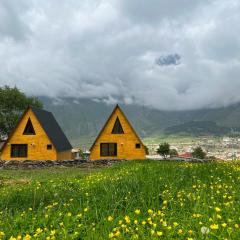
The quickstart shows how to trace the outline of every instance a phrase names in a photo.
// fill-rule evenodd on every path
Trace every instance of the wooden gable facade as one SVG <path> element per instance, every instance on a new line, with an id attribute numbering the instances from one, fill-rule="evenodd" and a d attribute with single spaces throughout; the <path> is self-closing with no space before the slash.
<path id="1" fill-rule="evenodd" d="M 1 155 L 1 160 L 58 160 L 71 159 L 72 157 L 71 151 L 72 147 L 71 145 L 53 116 L 50 112 L 32 107 L 28 107 L 9 136 L 8 140 L 5 143 L 2 148 Z"/>
<path id="2" fill-rule="evenodd" d="M 90 150 L 90 160 L 109 159 L 126 159 L 130 160 L 139 159 L 146 159 L 146 154 L 145 147 L 141 140 L 124 114 L 120 107 L 117 105 L 114 109 L 112 113 L 104 126 L 97 137 Z"/>

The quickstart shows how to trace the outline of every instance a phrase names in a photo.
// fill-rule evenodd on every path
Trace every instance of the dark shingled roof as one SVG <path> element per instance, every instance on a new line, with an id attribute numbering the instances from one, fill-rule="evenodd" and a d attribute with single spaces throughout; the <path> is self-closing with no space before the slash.
<path id="1" fill-rule="evenodd" d="M 30 107 L 40 123 L 46 133 L 50 139 L 53 145 L 54 145 L 58 152 L 60 152 L 72 149 L 72 147 L 70 143 L 57 122 L 52 113 L 45 110 L 39 109 L 34 107 Z"/>

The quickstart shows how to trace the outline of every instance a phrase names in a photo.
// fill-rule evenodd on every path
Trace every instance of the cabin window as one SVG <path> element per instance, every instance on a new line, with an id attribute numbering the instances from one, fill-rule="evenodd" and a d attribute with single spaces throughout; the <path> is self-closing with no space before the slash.
<path id="1" fill-rule="evenodd" d="M 35 131 L 32 124 L 30 117 L 27 122 L 26 126 L 24 130 L 23 135 L 35 135 Z"/>
<path id="2" fill-rule="evenodd" d="M 136 149 L 140 149 L 141 148 L 141 144 L 140 143 L 136 143 L 135 146 Z"/>
<path id="3" fill-rule="evenodd" d="M 52 144 L 47 144 L 47 150 L 52 150 Z"/>
<path id="4" fill-rule="evenodd" d="M 100 155 L 103 156 L 117 156 L 117 143 L 101 143 L 100 146 Z"/>
<path id="5" fill-rule="evenodd" d="M 28 149 L 28 148 L 27 144 L 11 144 L 11 157 L 16 158 L 20 157 L 19 158 L 27 157 Z"/>
<path id="6" fill-rule="evenodd" d="M 112 130 L 112 134 L 123 134 L 124 132 L 122 126 L 118 117 L 117 118 L 115 122 L 114 126 Z"/>

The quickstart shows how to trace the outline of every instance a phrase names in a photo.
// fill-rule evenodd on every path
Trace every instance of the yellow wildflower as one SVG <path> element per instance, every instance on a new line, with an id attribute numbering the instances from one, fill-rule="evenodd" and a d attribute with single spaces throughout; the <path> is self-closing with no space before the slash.
<path id="1" fill-rule="evenodd" d="M 163 234 L 163 232 L 159 231 L 157 231 L 157 236 L 162 236 Z"/>
<path id="2" fill-rule="evenodd" d="M 25 240 L 30 240 L 31 238 L 32 237 L 28 234 L 25 235 Z"/>
<path id="3" fill-rule="evenodd" d="M 149 209 L 148 211 L 148 215 L 149 213 L 150 215 L 153 214 L 153 210 L 151 209 Z"/>
<path id="4" fill-rule="evenodd" d="M 109 233 L 109 238 L 113 238 L 114 237 L 114 233 Z"/>
<path id="5" fill-rule="evenodd" d="M 215 207 L 215 211 L 218 212 L 222 211 L 221 210 L 219 207 Z"/>
<path id="6" fill-rule="evenodd" d="M 130 217 L 129 216 L 125 216 L 125 219 L 126 223 L 130 223 Z"/>
<path id="7" fill-rule="evenodd" d="M 120 236 L 120 232 L 119 229 L 117 232 L 116 231 L 114 235 L 117 237 Z"/>
<path id="8" fill-rule="evenodd" d="M 40 228 L 37 228 L 36 233 L 37 234 L 39 234 L 43 232 L 44 231 Z"/>
<path id="9" fill-rule="evenodd" d="M 182 234 L 183 232 L 182 228 L 181 230 L 180 228 L 178 231 L 179 234 Z"/>
<path id="10" fill-rule="evenodd" d="M 214 224 L 210 225 L 210 228 L 213 230 L 217 230 L 219 228 L 218 225 L 219 224 Z"/>
<path id="11" fill-rule="evenodd" d="M 138 209 L 136 209 L 135 212 L 135 214 L 139 215 L 140 214 L 140 210 Z"/>

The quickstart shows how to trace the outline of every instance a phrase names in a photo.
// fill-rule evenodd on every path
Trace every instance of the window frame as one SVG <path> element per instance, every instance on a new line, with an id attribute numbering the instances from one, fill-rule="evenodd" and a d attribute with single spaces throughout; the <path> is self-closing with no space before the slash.
<path id="1" fill-rule="evenodd" d="M 11 144 L 11 147 L 10 152 L 11 158 L 27 158 L 28 156 L 28 144 Z"/>
<path id="2" fill-rule="evenodd" d="M 136 149 L 141 149 L 141 144 L 140 143 L 136 143 L 135 146 Z"/>
<path id="3" fill-rule="evenodd" d="M 23 134 L 24 135 L 36 135 L 36 133 L 31 120 L 30 117 L 29 117 L 24 129 Z M 32 131 L 33 132 L 26 132 L 26 130 L 29 124 L 31 125 Z"/>
<path id="4" fill-rule="evenodd" d="M 100 143 L 100 156 L 103 157 L 116 157 L 117 155 L 117 143 Z M 102 148 L 105 146 L 105 149 Z"/>
<path id="5" fill-rule="evenodd" d="M 52 150 L 53 146 L 52 148 L 52 144 L 47 144 L 47 150 Z"/>
<path id="6" fill-rule="evenodd" d="M 114 123 L 111 134 L 124 134 L 124 131 L 121 123 L 118 117 L 117 117 Z"/>

